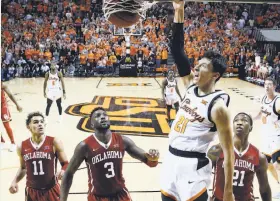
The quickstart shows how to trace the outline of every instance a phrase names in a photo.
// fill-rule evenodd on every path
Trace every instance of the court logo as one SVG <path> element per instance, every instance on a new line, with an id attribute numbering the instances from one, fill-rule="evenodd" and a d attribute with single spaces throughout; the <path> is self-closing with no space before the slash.
<path id="1" fill-rule="evenodd" d="M 70 115 L 81 116 L 81 118 L 78 123 L 77 128 L 80 130 L 88 132 L 94 132 L 90 125 L 89 116 L 92 110 L 97 107 L 102 107 L 106 109 L 108 114 L 110 118 L 111 125 L 110 129 L 114 132 L 122 134 L 132 135 L 153 136 L 163 136 L 167 137 L 170 130 L 168 123 L 166 119 L 166 109 L 162 101 L 158 99 L 148 98 L 124 97 L 98 96 L 95 96 L 92 102 L 88 103 L 84 103 L 72 105 L 68 106 L 65 112 Z M 173 109 L 171 112 L 171 118 L 175 118 L 175 112 Z"/>
<path id="2" fill-rule="evenodd" d="M 107 83 L 108 88 L 109 87 L 113 87 L 118 86 L 116 87 L 123 86 L 152 86 L 152 84 L 150 83 Z"/>

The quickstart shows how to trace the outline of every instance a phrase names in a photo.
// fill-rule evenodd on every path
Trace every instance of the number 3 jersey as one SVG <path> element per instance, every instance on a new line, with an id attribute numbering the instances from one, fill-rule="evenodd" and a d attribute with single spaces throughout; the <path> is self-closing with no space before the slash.
<path id="1" fill-rule="evenodd" d="M 48 189 L 54 186 L 56 183 L 55 171 L 56 167 L 56 156 L 53 149 L 53 144 L 54 138 L 49 136 L 44 136 L 44 138 L 39 145 L 35 145 L 30 138 L 22 142 L 21 153 L 23 159 L 25 163 L 26 169 L 27 170 L 26 177 L 27 179 L 26 186 L 36 189 Z"/>
<path id="2" fill-rule="evenodd" d="M 233 188 L 233 193 L 236 201 L 254 201 L 253 188 L 253 183 L 254 177 L 256 172 L 259 167 L 259 150 L 255 147 L 253 145 L 249 144 L 246 150 L 241 153 L 234 147 L 235 159 L 234 165 Z M 223 200 L 224 184 L 225 179 L 224 172 L 224 157 L 223 152 L 220 155 L 220 156 L 216 162 L 216 169 L 214 181 L 214 197 L 219 200 Z"/>
<path id="3" fill-rule="evenodd" d="M 215 125 L 211 119 L 211 110 L 214 104 L 217 99 L 222 98 L 228 107 L 229 101 L 229 95 L 224 92 L 225 91 L 217 90 L 216 91 L 207 95 L 199 96 L 198 93 L 198 88 L 196 85 L 192 85 L 187 89 L 186 94 L 182 102 L 171 127 L 171 130 L 169 134 L 169 144 L 170 146 L 179 150 L 205 153 L 210 143 L 214 138 L 216 131 Z"/>
<path id="4" fill-rule="evenodd" d="M 123 159 L 125 151 L 122 137 L 118 134 L 112 133 L 112 136 L 108 144 L 104 144 L 97 139 L 94 134 L 90 136 L 84 140 L 88 147 L 88 154 L 86 159 L 85 159 L 88 171 L 88 180 L 89 194 L 92 194 L 102 196 L 106 196 L 114 194 L 121 191 L 125 188 L 125 181 L 122 174 L 122 169 Z"/>

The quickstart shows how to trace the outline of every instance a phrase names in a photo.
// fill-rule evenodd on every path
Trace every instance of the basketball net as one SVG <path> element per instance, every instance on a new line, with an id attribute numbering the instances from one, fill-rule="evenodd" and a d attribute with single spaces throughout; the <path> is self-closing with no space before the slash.
<path id="1" fill-rule="evenodd" d="M 139 15 L 143 18 L 145 18 L 147 9 L 151 8 L 157 2 L 152 2 L 137 0 L 103 0 L 103 8 L 104 15 L 107 20 L 110 16 L 110 15 L 115 13 L 124 11 L 132 13 L 135 13 Z"/>

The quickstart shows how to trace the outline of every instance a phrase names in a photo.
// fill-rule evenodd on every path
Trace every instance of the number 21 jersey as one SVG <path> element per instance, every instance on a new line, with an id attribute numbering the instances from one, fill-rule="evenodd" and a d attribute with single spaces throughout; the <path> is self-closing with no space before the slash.
<path id="1" fill-rule="evenodd" d="M 214 104 L 217 99 L 222 98 L 228 107 L 229 101 L 229 95 L 224 92 L 225 91 L 217 90 L 209 94 L 201 96 L 198 95 L 198 87 L 195 85 L 193 85 L 188 88 L 178 111 L 175 119 L 172 124 L 171 129 L 169 136 L 169 145 L 174 148 L 179 150 L 205 153 L 210 143 L 213 139 L 216 132 L 215 126 L 211 119 L 211 110 Z"/>
<path id="2" fill-rule="evenodd" d="M 256 172 L 259 167 L 259 150 L 255 147 L 253 145 L 249 144 L 247 149 L 241 153 L 234 147 L 235 159 L 234 165 L 233 188 L 233 192 L 236 201 L 254 201 L 253 188 L 253 183 L 254 177 Z M 216 169 L 214 181 L 214 190 L 213 190 L 215 198 L 220 199 L 218 200 L 223 200 L 224 184 L 225 179 L 224 172 L 224 156 L 222 151 L 219 158 L 216 163 Z"/>
<path id="3" fill-rule="evenodd" d="M 84 140 L 88 147 L 88 155 L 86 161 L 88 172 L 88 179 L 89 194 L 92 194 L 102 196 L 111 195 L 117 193 L 121 191 L 125 188 L 125 181 L 122 174 L 122 167 L 124 154 L 125 152 L 122 138 L 119 134 L 112 133 L 111 139 L 107 145 L 101 142 L 96 138 L 94 134 L 90 136 Z"/>

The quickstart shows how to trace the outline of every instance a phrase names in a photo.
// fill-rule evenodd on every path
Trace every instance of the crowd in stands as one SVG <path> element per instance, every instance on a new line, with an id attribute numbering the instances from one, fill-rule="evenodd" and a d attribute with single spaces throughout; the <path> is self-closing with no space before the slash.
<path id="1" fill-rule="evenodd" d="M 1 35 L 2 79 L 9 79 L 13 77 L 32 77 L 43 76 L 48 70 L 51 65 L 56 65 L 63 74 L 70 76 L 92 76 L 102 73 L 116 74 L 119 62 L 126 54 L 125 37 L 114 35 L 114 26 L 107 21 L 103 16 L 101 0 L 46 0 L 42 1 L 36 0 L 3 0 L 2 4 Z M 260 71 L 252 70 L 248 66 L 256 65 L 256 55 L 258 51 L 255 40 L 252 36 L 252 27 L 256 26 L 265 27 L 272 27 L 279 26 L 279 6 L 263 6 L 262 10 L 263 14 L 262 21 L 258 15 L 254 20 L 251 11 L 251 4 L 202 3 L 187 2 L 185 6 L 185 50 L 193 66 L 207 49 L 212 49 L 221 53 L 228 59 L 229 75 L 233 74 L 236 68 L 245 69 L 249 76 L 260 79 L 269 74 L 265 72 L 276 72 L 279 65 L 279 57 L 272 59 L 263 59 L 268 65 L 261 62 L 259 66 Z M 148 65 L 163 69 L 167 67 L 169 47 L 169 37 L 172 33 L 169 17 L 173 10 L 172 4 L 168 3 L 154 5 L 147 13 L 147 17 L 142 23 L 142 36 L 130 36 L 130 53 L 135 60 L 141 60 L 142 65 Z"/>
<path id="2" fill-rule="evenodd" d="M 280 27 L 280 5 L 278 4 L 273 5 L 263 4 L 262 7 L 261 12 L 257 15 L 256 20 L 256 26 L 259 28 L 270 28 L 279 29 Z"/>

